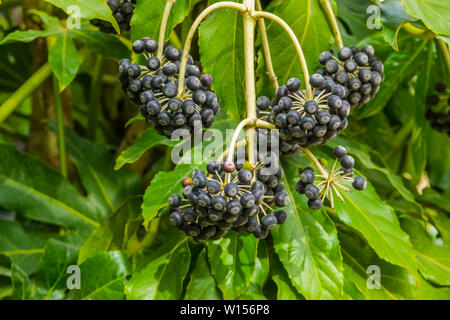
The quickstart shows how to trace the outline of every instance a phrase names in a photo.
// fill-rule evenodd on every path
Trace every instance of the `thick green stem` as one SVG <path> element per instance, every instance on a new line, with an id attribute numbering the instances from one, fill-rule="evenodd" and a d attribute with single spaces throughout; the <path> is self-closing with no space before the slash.
<path id="1" fill-rule="evenodd" d="M 343 42 L 339 28 L 337 21 L 330 3 L 329 0 L 320 0 L 321 3 L 331 25 L 333 33 L 337 42 L 337 45 L 339 49 L 343 48 L 344 46 Z"/>
<path id="2" fill-rule="evenodd" d="M 57 121 L 57 132 L 59 149 L 60 169 L 62 175 L 67 178 L 67 172 L 66 151 L 65 137 L 64 128 L 63 110 L 62 106 L 61 95 L 59 88 L 59 84 L 58 80 L 54 75 L 53 80 L 53 87 L 56 111 Z"/>
<path id="3" fill-rule="evenodd" d="M 302 149 L 305 154 L 313 163 L 321 173 L 324 177 L 325 181 L 328 177 L 328 173 L 323 167 L 319 161 L 309 149 L 305 148 Z"/>
<path id="4" fill-rule="evenodd" d="M 246 127 L 252 125 L 254 125 L 255 121 L 255 119 L 247 118 L 245 119 L 239 123 L 235 130 L 230 144 L 229 151 L 227 158 L 227 162 L 233 162 L 234 151 L 237 140 L 239 137 L 240 132 Z"/>
<path id="5" fill-rule="evenodd" d="M 92 77 L 90 89 L 90 100 L 88 124 L 88 137 L 95 141 L 96 134 L 97 124 L 98 115 L 101 109 L 101 103 L 102 81 L 102 76 L 103 58 L 101 55 L 97 55 Z"/>
<path id="6" fill-rule="evenodd" d="M 437 39 L 438 44 L 441 50 L 445 61 L 447 66 L 448 73 L 450 74 L 450 56 L 449 49 L 447 45 L 443 40 L 439 39 Z"/>
<path id="7" fill-rule="evenodd" d="M 51 74 L 51 68 L 48 62 L 38 70 L 17 90 L 0 106 L 0 123 L 2 123 L 20 104 L 26 98 L 46 80 Z"/>
<path id="8" fill-rule="evenodd" d="M 163 54 L 165 40 L 165 36 L 168 20 L 170 13 L 172 7 L 176 0 L 167 0 L 166 3 L 163 14 L 161 22 L 159 36 L 158 41 L 158 45 L 157 56 L 161 61 Z"/>
<path id="9" fill-rule="evenodd" d="M 431 31 L 428 29 L 424 29 L 414 26 L 412 23 L 408 22 L 402 25 L 403 30 L 404 30 L 409 34 L 414 37 L 418 39 L 424 40 L 428 40 L 434 38 L 435 34 Z"/>

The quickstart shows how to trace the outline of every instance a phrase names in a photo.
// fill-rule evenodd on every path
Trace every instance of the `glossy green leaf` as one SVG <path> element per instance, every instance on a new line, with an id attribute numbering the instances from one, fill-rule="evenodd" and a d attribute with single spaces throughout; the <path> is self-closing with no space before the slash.
<path id="1" fill-rule="evenodd" d="M 299 164 L 299 158 L 294 156 L 282 162 L 286 177 L 284 180 L 291 203 L 285 208 L 288 218 L 285 224 L 278 227 L 271 231 L 274 241 L 274 247 L 295 288 L 307 299 L 338 299 L 342 296 L 343 278 L 342 260 L 336 230 L 332 222 L 322 210 L 312 211 L 307 206 L 307 199 L 295 192 L 295 184 L 298 178 L 297 171 Z"/>
<path id="2" fill-rule="evenodd" d="M 294 287 L 286 271 L 281 263 L 278 257 L 273 261 L 272 269 L 273 267 L 272 276 L 272 280 L 276 283 L 277 287 L 277 300 L 305 300 L 297 291 Z"/>
<path id="3" fill-rule="evenodd" d="M 240 235 L 231 231 L 228 235 L 220 240 L 207 242 L 208 258 L 211 267 L 211 271 L 219 287 L 223 294 L 223 298 L 227 300 L 235 299 L 246 290 L 251 283 L 255 268 L 258 240 L 252 235 Z"/>
<path id="4" fill-rule="evenodd" d="M 402 0 L 406 10 L 409 15 L 418 19 L 422 20 L 426 26 L 434 32 L 438 34 L 450 34 L 450 9 L 447 3 L 437 0 Z"/>
<path id="5" fill-rule="evenodd" d="M 80 289 L 73 289 L 73 299 L 94 300 L 119 300 L 124 299 L 124 290 L 127 276 L 131 274 L 131 268 L 127 259 L 124 253 L 119 251 L 114 251 L 110 252 L 103 252 L 89 258 L 80 265 L 81 279 Z"/>
<path id="6" fill-rule="evenodd" d="M 445 243 L 439 245 L 434 243 L 431 238 L 417 220 L 411 218 L 405 217 L 401 219 L 402 228 L 409 234 L 413 245 L 415 256 L 416 254 L 419 269 L 423 277 L 439 285 L 450 286 L 450 247 Z"/>
<path id="7" fill-rule="evenodd" d="M 198 255 L 195 266 L 190 276 L 190 281 L 186 289 L 186 293 L 183 299 L 190 300 L 219 300 L 220 296 L 217 289 L 217 285 L 211 273 L 206 254 L 206 250 L 204 250 Z"/>
<path id="8" fill-rule="evenodd" d="M 16 264 L 12 263 L 11 268 L 11 275 L 12 291 L 11 300 L 28 300 L 31 295 L 31 288 L 32 284 L 28 276 L 25 271 Z"/>
<path id="9" fill-rule="evenodd" d="M 166 3 L 166 0 L 154 0 L 150 1 L 137 1 L 133 16 L 131 23 L 131 36 L 133 41 L 145 37 L 149 37 L 157 41 L 159 36 L 159 31 L 162 17 Z M 167 24 L 165 39 L 168 39 L 170 33 L 173 28 L 184 20 L 189 11 L 190 5 L 190 0 L 176 0 L 171 9 Z"/>
<path id="10" fill-rule="evenodd" d="M 107 5 L 105 1 L 101 0 L 45 0 L 60 8 L 63 10 L 70 16 L 73 12 L 73 8 L 79 9 L 80 18 L 91 19 L 95 18 L 107 21 L 111 23 L 117 32 L 120 32 L 118 24 L 114 18 L 110 9 Z"/>
<path id="11" fill-rule="evenodd" d="M 0 163 L 0 200 L 3 208 L 11 210 L 16 210 L 26 217 L 35 220 L 72 228 L 82 228 L 79 230 L 85 234 L 99 225 L 97 221 L 102 216 L 86 198 L 82 197 L 74 187 L 58 173 L 49 168 L 47 165 L 33 157 L 18 152 L 12 147 L 4 145 L 0 145 L 0 152 L 2 155 L 2 160 Z"/>
<path id="12" fill-rule="evenodd" d="M 156 252 L 148 264 L 140 270 L 134 273 L 126 288 L 127 299 L 136 300 L 159 300 L 180 299 L 183 288 L 183 282 L 189 269 L 190 257 L 190 250 L 185 238 L 178 241 L 178 243 L 162 253 Z"/>
<path id="13" fill-rule="evenodd" d="M 199 43 L 201 60 L 204 68 L 204 72 L 211 74 L 214 80 L 212 88 L 217 95 L 220 103 L 226 107 L 226 111 L 231 117 L 233 121 L 239 122 L 244 114 L 245 107 L 245 100 L 243 87 L 244 83 L 243 31 L 241 14 L 236 11 L 231 9 L 222 9 L 214 13 L 205 21 L 201 25 L 199 31 Z"/>
<path id="14" fill-rule="evenodd" d="M 57 36 L 60 32 L 60 31 L 56 29 L 52 29 L 48 30 L 36 30 L 16 31 L 11 33 L 3 39 L 0 43 L 0 45 L 13 42 L 30 42 L 40 37 Z"/>
<path id="15" fill-rule="evenodd" d="M 53 71 L 59 80 L 60 84 L 60 89 L 62 90 L 69 84 L 73 81 L 76 75 L 81 63 L 81 59 L 75 46 L 73 42 L 71 34 L 68 32 L 63 32 L 62 34 L 58 35 L 55 44 L 50 48 L 49 55 L 49 62 L 51 66 Z"/>
<path id="16" fill-rule="evenodd" d="M 177 142 L 169 139 L 165 137 L 158 134 L 154 128 L 149 128 L 141 135 L 136 139 L 132 145 L 122 152 L 116 160 L 116 163 L 114 169 L 117 170 L 124 166 L 125 164 L 132 163 L 136 162 L 141 157 L 143 153 L 157 145 L 163 145 L 174 146 Z"/>
<path id="17" fill-rule="evenodd" d="M 47 244 L 43 255 L 40 261 L 39 270 L 37 277 L 37 286 L 36 291 L 33 296 L 33 299 L 63 299 L 65 295 L 64 293 L 67 288 L 66 280 L 70 276 L 66 272 L 68 266 L 76 264 L 76 259 L 78 252 L 78 247 L 57 240 L 51 239 Z"/>

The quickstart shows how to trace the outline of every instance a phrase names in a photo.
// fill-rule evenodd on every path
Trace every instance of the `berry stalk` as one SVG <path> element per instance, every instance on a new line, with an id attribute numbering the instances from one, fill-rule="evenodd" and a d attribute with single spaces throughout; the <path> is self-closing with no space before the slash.
<path id="1" fill-rule="evenodd" d="M 308 148 L 302 148 L 302 149 L 305 154 L 317 168 L 325 178 L 326 180 L 328 176 L 328 173 L 323 167 L 319 161 L 314 155 Z"/>
<path id="2" fill-rule="evenodd" d="M 183 53 L 180 65 L 179 77 L 178 86 L 178 94 L 179 98 L 183 93 L 185 88 L 185 78 L 186 68 L 190 50 L 194 35 L 200 24 L 206 17 L 214 11 L 223 8 L 228 8 L 236 10 L 241 12 L 245 10 L 245 8 L 242 4 L 231 2 L 223 1 L 225 2 L 219 2 L 212 5 L 203 10 L 193 23 L 187 35 L 185 43 L 183 50 Z"/>
<path id="3" fill-rule="evenodd" d="M 311 86 L 309 82 L 309 75 L 308 68 L 304 54 L 300 44 L 295 34 L 286 22 L 277 16 L 271 13 L 260 11 L 255 11 L 252 16 L 257 19 L 262 18 L 270 20 L 276 23 L 281 26 L 284 31 L 288 34 L 296 49 L 298 57 L 300 61 L 301 66 L 304 77 L 306 88 L 308 101 L 313 99 L 313 94 Z"/>
<path id="4" fill-rule="evenodd" d="M 333 32 L 337 42 L 338 49 L 340 49 L 344 47 L 343 41 L 340 32 L 338 24 L 329 0 L 320 0 L 324 10 L 327 15 L 331 25 L 332 29 Z"/>
<path id="5" fill-rule="evenodd" d="M 176 0 L 167 0 L 166 3 L 163 14 L 161 22 L 159 36 L 158 41 L 158 45 L 157 56 L 160 60 L 162 59 L 165 40 L 165 36 L 167 25 L 167 24 L 171 9 Z"/>
<path id="6" fill-rule="evenodd" d="M 236 146 L 237 140 L 241 131 L 246 127 L 251 125 L 253 126 L 255 122 L 255 119 L 250 118 L 246 118 L 239 123 L 234 132 L 230 145 L 229 150 L 228 148 L 227 162 L 232 163 L 233 163 L 234 152 L 233 152 Z"/>

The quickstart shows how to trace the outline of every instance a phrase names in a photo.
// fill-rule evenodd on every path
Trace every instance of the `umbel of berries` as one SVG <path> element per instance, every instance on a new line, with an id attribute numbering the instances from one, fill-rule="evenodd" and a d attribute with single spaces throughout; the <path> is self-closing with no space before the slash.
<path id="1" fill-rule="evenodd" d="M 440 132 L 445 133 L 450 137 L 450 102 L 449 91 L 447 85 L 444 81 L 440 81 L 435 84 L 434 92 L 428 96 L 427 101 L 427 108 L 426 117 L 430 124 L 432 128 Z"/>
<path id="2" fill-rule="evenodd" d="M 117 22 L 119 26 L 121 32 L 130 30 L 130 23 L 135 7 L 137 0 L 108 0 L 106 3 L 111 10 L 114 18 Z M 98 19 L 93 19 L 90 21 L 92 25 L 99 27 L 100 31 L 107 33 L 116 33 L 116 31 L 110 22 Z"/>
<path id="3" fill-rule="evenodd" d="M 344 202 L 343 198 L 339 191 L 351 192 L 352 191 L 343 184 L 346 182 L 351 182 L 354 189 L 361 191 L 365 189 L 367 185 L 365 178 L 358 176 L 353 178 L 353 167 L 355 163 L 354 158 L 347 154 L 347 150 L 343 146 L 339 146 L 334 149 L 334 154 L 336 159 L 330 172 L 325 175 L 322 173 L 316 173 L 313 168 L 309 167 L 300 170 L 300 180 L 297 181 L 296 186 L 296 191 L 301 194 L 305 195 L 308 199 L 308 207 L 313 210 L 317 210 L 321 208 L 325 199 L 329 198 L 332 208 L 334 208 L 334 195 L 335 195 Z M 340 166 L 337 165 L 339 161 Z"/>
<path id="4" fill-rule="evenodd" d="M 170 138 L 174 130 L 181 129 L 198 133 L 204 128 L 208 128 L 213 124 L 214 116 L 219 112 L 220 106 L 215 93 L 209 88 L 212 84 L 212 77 L 208 74 L 202 74 L 202 67 L 200 63 L 189 57 L 186 69 L 184 92 L 178 92 L 178 80 L 182 51 L 168 44 L 164 45 L 164 56 L 160 59 L 154 55 L 158 49 L 158 43 L 150 38 L 134 41 L 132 48 L 135 53 L 144 55 L 146 66 L 133 63 L 128 59 L 121 60 L 119 64 L 119 77 L 124 91 L 133 102 L 139 105 L 140 111 L 147 121 L 153 123 L 156 130 L 161 134 Z"/>
<path id="5" fill-rule="evenodd" d="M 355 47 L 344 47 L 339 50 L 337 58 L 331 52 L 325 51 L 320 54 L 319 61 L 324 67 L 311 76 L 310 81 L 311 86 L 319 90 L 325 90 L 326 93 L 331 93 L 348 102 L 352 108 L 358 108 L 369 102 L 379 90 L 380 86 L 384 79 L 384 68 L 383 64 L 379 59 L 375 57 L 375 49 L 370 45 L 366 45 L 360 50 Z"/>
<path id="6" fill-rule="evenodd" d="M 283 144 L 296 145 L 305 148 L 312 146 L 325 144 L 328 140 L 334 138 L 347 127 L 348 123 L 347 118 L 350 113 L 350 106 L 348 102 L 343 99 L 346 94 L 346 90 L 344 86 L 336 85 L 330 93 L 324 90 L 314 90 L 314 96 L 310 99 L 307 98 L 307 94 L 305 90 L 300 90 L 301 82 L 298 78 L 291 78 L 285 85 L 278 88 L 275 99 L 271 101 L 265 96 L 258 97 L 256 102 L 260 115 L 265 115 L 267 121 L 276 125 L 281 141 L 280 148 Z M 289 150 L 286 146 L 284 149 Z"/>
<path id="7" fill-rule="evenodd" d="M 183 196 L 176 194 L 171 195 L 169 199 L 170 211 L 170 222 L 185 234 L 191 236 L 196 240 L 202 242 L 209 240 L 217 240 L 225 236 L 230 230 L 239 233 L 249 233 L 260 239 L 266 238 L 271 230 L 278 224 L 283 224 L 287 218 L 285 211 L 272 208 L 285 206 L 290 202 L 284 186 L 280 182 L 284 173 L 281 168 L 277 167 L 272 171 L 263 171 L 267 168 L 267 161 L 263 160 L 254 167 L 247 162 L 243 165 L 237 166 L 233 163 L 226 162 L 222 163 L 215 161 L 208 163 L 206 173 L 202 170 L 195 170 L 191 176 L 182 180 Z"/>

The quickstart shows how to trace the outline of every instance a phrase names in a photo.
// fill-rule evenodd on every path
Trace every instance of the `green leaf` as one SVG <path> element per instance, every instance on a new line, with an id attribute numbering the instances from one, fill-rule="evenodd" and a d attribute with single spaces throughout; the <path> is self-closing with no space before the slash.
<path id="1" fill-rule="evenodd" d="M 195 266 L 190 276 L 190 281 L 186 289 L 186 293 L 184 297 L 185 300 L 219 300 L 220 298 L 219 294 L 217 290 L 217 285 L 213 277 L 212 277 L 206 255 L 206 251 L 205 249 L 198 255 Z"/>
<path id="2" fill-rule="evenodd" d="M 267 245 L 265 241 L 259 241 L 258 244 L 256 261 L 255 262 L 255 269 L 252 278 L 252 280 L 246 291 L 241 295 L 239 296 L 238 300 L 267 300 L 263 293 L 263 288 L 266 281 L 269 275 L 270 268 L 268 252 Z"/>
<path id="3" fill-rule="evenodd" d="M 231 117 L 233 121 L 239 122 L 244 114 L 245 99 L 243 87 L 244 83 L 244 76 L 243 31 L 241 14 L 234 10 L 230 9 L 222 9 L 219 11 L 215 12 L 205 21 L 201 25 L 199 29 L 199 37 L 200 55 L 205 72 L 211 74 L 214 80 L 212 87 L 218 97 L 219 102 L 226 107 L 226 111 Z"/>
<path id="4" fill-rule="evenodd" d="M 64 293 L 67 288 L 66 281 L 69 276 L 66 272 L 68 266 L 76 264 L 76 260 L 78 252 L 78 248 L 74 246 L 57 240 L 51 239 L 47 244 L 43 255 L 40 261 L 39 270 L 36 282 L 37 286 L 36 291 L 33 295 L 33 299 L 45 300 L 50 299 L 57 299 L 59 300 L 64 298 Z"/>
<path id="5" fill-rule="evenodd" d="M 99 225 L 97 221 L 101 218 L 100 214 L 86 198 L 82 197 L 72 185 L 58 173 L 54 171 L 41 161 L 28 155 L 19 153 L 12 147 L 0 144 L 0 151 L 2 158 L 0 165 L 0 202 L 5 209 L 17 211 L 30 219 L 68 227 L 74 229 L 79 228 L 80 232 L 86 234 Z"/>
<path id="6" fill-rule="evenodd" d="M 280 261 L 278 257 L 275 258 L 273 262 L 272 280 L 276 283 L 278 289 L 277 292 L 277 299 L 280 300 L 305 300 L 297 291 L 293 286 L 291 281 L 286 271 Z"/>
<path id="7" fill-rule="evenodd" d="M 427 172 L 429 176 L 430 180 L 432 186 L 437 187 L 444 190 L 448 190 L 450 185 L 450 147 L 443 148 L 427 148 Z M 426 135 L 427 141 L 427 145 L 432 146 L 434 145 L 439 146 L 448 146 L 449 140 L 448 134 L 441 133 L 432 129 L 427 126 Z"/>
<path id="8" fill-rule="evenodd" d="M 307 299 L 329 299 L 341 297 L 343 288 L 343 271 L 342 262 L 336 230 L 333 224 L 323 211 L 312 211 L 307 206 L 307 199 L 295 192 L 295 184 L 298 177 L 297 170 L 301 160 L 295 156 L 291 156 L 281 163 L 285 172 L 285 184 L 291 203 L 285 208 L 288 218 L 285 224 L 278 227 L 271 231 L 274 241 L 274 247 L 295 288 Z"/>
<path id="9" fill-rule="evenodd" d="M 413 66 L 419 61 L 423 60 L 421 54 L 427 42 L 423 41 L 419 46 L 413 46 L 412 48 L 392 53 L 384 64 L 385 68 L 385 80 L 381 85 L 380 90 L 372 101 L 363 107 L 362 111 L 358 114 L 357 118 L 362 119 L 370 117 L 381 111 L 386 106 L 388 102 L 403 82 L 411 77 L 417 70 Z"/>
<path id="10" fill-rule="evenodd" d="M 83 42 L 89 49 L 97 52 L 105 57 L 114 59 L 118 61 L 123 58 L 130 56 L 130 51 L 127 46 L 114 35 L 104 33 L 99 31 L 83 30 L 72 29 L 70 32 L 77 39 Z"/>
<path id="11" fill-rule="evenodd" d="M 124 166 L 126 164 L 135 162 L 141 157 L 143 153 L 157 145 L 162 145 L 173 146 L 178 143 L 169 139 L 165 137 L 158 134 L 154 128 L 148 128 L 142 135 L 137 138 L 131 146 L 122 152 L 116 160 L 116 163 L 114 169 L 117 170 Z"/>
<path id="12" fill-rule="evenodd" d="M 16 265 L 27 274 L 33 274 L 38 270 L 39 260 L 43 253 L 45 244 L 49 238 L 57 236 L 55 235 L 57 234 L 40 232 L 31 229 L 26 230 L 22 225 L 15 221 L 9 221 L 0 219 L 0 254 L 7 255 L 12 261 Z"/>
<path id="13" fill-rule="evenodd" d="M 110 216 L 128 199 L 141 193 L 141 182 L 139 176 L 127 167 L 114 172 L 114 158 L 112 153 L 104 146 L 80 137 L 70 128 L 66 127 L 65 131 L 67 147 L 67 153 L 76 166 L 84 187 L 88 194 L 88 198 L 98 209 L 102 213 L 102 218 L 106 218 Z"/>
<path id="14" fill-rule="evenodd" d="M 339 219 L 352 228 L 360 232 L 377 254 L 381 258 L 391 263 L 409 269 L 415 276 L 417 265 L 408 236 L 401 228 L 398 220 L 393 209 L 382 200 L 369 182 L 366 190 L 362 191 L 344 192 L 340 192 L 346 202 L 344 203 L 335 196 L 335 212 Z"/>
<path id="15" fill-rule="evenodd" d="M 119 27 L 116 21 L 112 15 L 111 11 L 104 0 L 46 0 L 54 5 L 59 8 L 63 9 L 70 17 L 71 13 L 69 10 L 72 6 L 76 7 L 80 9 L 80 18 L 91 19 L 97 18 L 103 20 L 110 22 L 116 31 L 120 33 Z"/>
<path id="16" fill-rule="evenodd" d="M 423 21 L 425 25 L 435 33 L 440 34 L 450 34 L 450 9 L 447 3 L 437 0 L 402 0 L 406 10 L 409 15 Z"/>
<path id="17" fill-rule="evenodd" d="M 295 33 L 304 53 L 309 70 L 310 75 L 314 72 L 315 68 L 319 66 L 318 59 L 321 52 L 332 48 L 334 43 L 334 38 L 328 20 L 319 0 L 293 0 L 289 1 L 278 1 L 279 6 L 275 7 L 273 13 L 285 21 Z M 284 85 L 290 77 L 296 77 L 300 78 L 302 74 L 298 57 L 295 48 L 287 34 L 279 25 L 273 22 L 267 22 L 267 31 L 274 70 L 277 76 L 280 85 Z M 265 64 L 259 62 L 258 72 L 261 76 L 262 83 L 258 84 L 259 91 L 269 86 L 268 82 L 268 78 L 265 74 Z M 264 59 L 261 51 L 259 57 L 260 62 Z"/>
<path id="18" fill-rule="evenodd" d="M 53 71 L 59 80 L 60 84 L 60 90 L 62 91 L 69 84 L 73 81 L 81 64 L 81 59 L 76 48 L 71 36 L 69 32 L 65 31 L 61 34 L 57 35 L 57 39 L 54 45 L 50 48 L 49 55 L 48 59 Z"/>
<path id="19" fill-rule="evenodd" d="M 138 210 L 141 198 L 133 198 L 128 201 L 111 217 L 103 221 L 100 227 L 94 230 L 89 236 L 80 248 L 78 259 L 78 265 L 90 257 L 104 251 L 125 250 L 125 244 L 127 231 L 129 232 L 127 223 L 129 218 L 135 215 L 134 211 Z"/>
<path id="20" fill-rule="evenodd" d="M 185 177 L 190 175 L 195 168 L 190 165 L 178 165 L 173 171 L 165 172 L 158 172 L 153 179 L 149 187 L 147 188 L 143 198 L 142 208 L 144 220 L 144 225 L 147 226 L 150 221 L 157 215 L 159 210 L 165 206 L 168 206 L 168 199 L 171 194 L 176 193 L 181 193 L 182 189 L 181 180 Z"/>
<path id="21" fill-rule="evenodd" d="M 439 285 L 450 286 L 450 255 L 449 257 L 450 247 L 446 244 L 438 245 L 434 243 L 430 237 L 420 224 L 418 220 L 406 217 L 403 217 L 401 221 L 402 228 L 408 232 L 414 247 L 414 252 L 417 258 L 418 266 L 423 277 Z"/>
<path id="22" fill-rule="evenodd" d="M 137 1 L 131 22 L 131 37 L 133 41 L 145 37 L 149 37 L 157 41 L 159 37 L 159 31 L 162 17 L 166 3 L 166 0 L 153 0 L 151 1 Z M 176 0 L 174 3 L 169 16 L 166 29 L 165 39 L 168 39 L 171 31 L 177 25 L 182 22 L 189 12 L 190 4 L 190 0 Z"/>
<path id="23" fill-rule="evenodd" d="M 115 251 L 111 252 L 103 252 L 89 258 L 80 265 L 81 279 L 80 289 L 74 289 L 73 299 L 94 300 L 119 300 L 124 299 L 124 290 L 127 276 L 131 274 L 131 268 L 127 259 L 124 253 L 119 251 Z"/>
<path id="24" fill-rule="evenodd" d="M 208 258 L 211 267 L 211 271 L 219 287 L 223 294 L 223 299 L 228 300 L 235 299 L 247 289 L 251 282 L 255 269 L 258 241 L 253 235 L 240 235 L 231 231 L 228 235 L 220 240 L 207 242 Z"/>
<path id="25" fill-rule="evenodd" d="M 0 45 L 13 42 L 25 42 L 27 43 L 32 41 L 40 37 L 56 36 L 56 35 L 60 34 L 60 30 L 55 29 L 51 29 L 49 30 L 36 30 L 16 31 L 9 34 L 1 41 L 0 40 Z"/>
<path id="26" fill-rule="evenodd" d="M 29 300 L 31 293 L 31 288 L 32 284 L 26 272 L 17 265 L 12 262 L 11 269 L 11 277 L 12 289 L 13 291 L 11 297 L 12 300 Z"/>
<path id="27" fill-rule="evenodd" d="M 134 273 L 126 288 L 127 299 L 136 300 L 167 300 L 180 299 L 182 294 L 183 286 L 183 282 L 189 269 L 190 257 L 190 252 L 189 247 L 185 238 L 178 238 L 178 243 L 169 247 L 168 250 L 154 253 L 149 263 L 139 271 Z"/>

